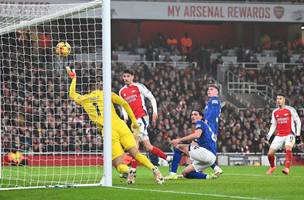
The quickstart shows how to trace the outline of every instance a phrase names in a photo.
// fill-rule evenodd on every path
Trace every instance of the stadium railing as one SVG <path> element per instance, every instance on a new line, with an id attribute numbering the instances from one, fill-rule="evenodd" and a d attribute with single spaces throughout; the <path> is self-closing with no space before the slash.
<path id="1" fill-rule="evenodd" d="M 157 67 L 158 64 L 167 64 L 173 66 L 173 67 L 184 68 L 191 66 L 192 66 L 196 68 L 197 66 L 197 62 L 193 62 L 179 61 L 175 62 L 159 61 L 146 61 L 126 60 L 123 60 L 119 61 L 112 61 L 112 63 L 121 63 L 125 65 L 127 67 L 131 67 L 135 65 L 145 64 L 150 66 L 151 67 Z"/>

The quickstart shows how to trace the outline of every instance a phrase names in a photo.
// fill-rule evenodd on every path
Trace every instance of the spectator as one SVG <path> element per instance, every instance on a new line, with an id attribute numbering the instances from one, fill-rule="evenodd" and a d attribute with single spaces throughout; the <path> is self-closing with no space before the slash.
<path id="1" fill-rule="evenodd" d="M 189 56 L 190 52 L 191 53 L 193 43 L 192 45 L 192 38 L 189 37 L 187 32 L 185 32 L 183 38 L 182 36 L 180 40 L 181 48 L 181 53 L 184 55 Z"/>

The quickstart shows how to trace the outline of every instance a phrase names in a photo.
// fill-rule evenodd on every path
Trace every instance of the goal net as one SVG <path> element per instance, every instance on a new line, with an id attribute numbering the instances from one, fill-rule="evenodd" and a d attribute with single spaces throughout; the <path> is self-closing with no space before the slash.
<path id="1" fill-rule="evenodd" d="M 48 4 L 44 5 L 18 4 L 0 4 L 0 15 L 1 101 L 1 146 L 0 151 L 1 155 L 0 174 L 0 189 L 75 186 L 80 185 L 99 185 L 103 176 L 102 167 L 103 159 L 102 154 L 103 150 L 102 139 L 95 124 L 91 122 L 82 108 L 74 103 L 68 95 L 70 80 L 66 72 L 65 66 L 69 65 L 75 67 L 77 74 L 77 92 L 81 94 L 88 93 L 92 85 L 102 81 L 102 34 L 101 1 L 95 1 L 81 4 Z M 70 55 L 66 58 L 60 57 L 55 53 L 55 47 L 61 41 L 68 42 L 72 48 Z"/>

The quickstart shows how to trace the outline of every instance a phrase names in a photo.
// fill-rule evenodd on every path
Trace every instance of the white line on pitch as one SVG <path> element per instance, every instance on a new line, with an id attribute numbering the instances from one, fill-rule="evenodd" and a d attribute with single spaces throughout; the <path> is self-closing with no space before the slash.
<path id="1" fill-rule="evenodd" d="M 126 190 L 131 190 L 149 192 L 157 192 L 162 193 L 177 194 L 188 195 L 201 196 L 205 196 L 222 198 L 237 199 L 254 200 L 278 200 L 276 199 L 263 198 L 255 197 L 238 196 L 226 195 L 219 194 L 205 193 L 185 192 L 168 190 L 162 190 L 148 189 L 134 188 L 124 187 L 115 186 L 111 187 L 114 188 Z"/>

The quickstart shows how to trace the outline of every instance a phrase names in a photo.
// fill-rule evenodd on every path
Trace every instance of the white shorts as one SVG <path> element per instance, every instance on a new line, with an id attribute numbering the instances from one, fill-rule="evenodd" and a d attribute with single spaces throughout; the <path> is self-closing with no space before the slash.
<path id="1" fill-rule="evenodd" d="M 190 147 L 189 156 L 190 154 L 190 159 L 194 168 L 197 172 L 200 172 L 214 164 L 216 160 L 216 156 L 210 151 L 205 148 L 197 146 L 198 145 L 191 145 Z"/>
<path id="2" fill-rule="evenodd" d="M 140 131 L 138 137 L 139 135 L 139 140 L 141 141 L 145 140 L 149 140 L 149 138 L 147 130 L 149 123 L 149 116 L 145 116 L 137 119 L 137 123 L 139 124 L 139 129 Z"/>
<path id="3" fill-rule="evenodd" d="M 295 139 L 294 135 L 290 135 L 286 136 L 275 136 L 275 137 L 272 142 L 270 146 L 270 149 L 278 150 L 281 149 L 287 145 L 293 147 L 293 146 L 295 143 Z"/>

